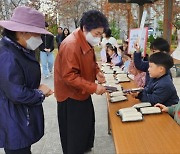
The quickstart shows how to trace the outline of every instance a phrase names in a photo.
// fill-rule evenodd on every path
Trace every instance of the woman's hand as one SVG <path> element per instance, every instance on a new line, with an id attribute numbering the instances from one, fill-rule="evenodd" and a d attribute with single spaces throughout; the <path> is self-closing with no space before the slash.
<path id="1" fill-rule="evenodd" d="M 106 82 L 104 74 L 102 72 L 98 72 L 96 76 L 96 77 L 98 81 L 98 83 L 102 83 Z"/>
<path id="2" fill-rule="evenodd" d="M 101 95 L 106 92 L 106 88 L 103 86 L 98 84 L 97 87 L 96 92 L 94 92 L 98 95 Z"/>
<path id="3" fill-rule="evenodd" d="M 134 98 L 136 98 L 138 96 L 139 92 L 130 92 L 129 94 Z"/>
<path id="4" fill-rule="evenodd" d="M 54 92 L 47 86 L 43 84 L 41 84 L 38 89 L 42 91 L 45 96 L 47 97 L 53 94 Z"/>
<path id="5" fill-rule="evenodd" d="M 168 112 L 168 107 L 165 106 L 165 105 L 158 103 L 153 106 L 158 107 L 162 110 L 160 111 L 167 112 Z"/>
<path id="6" fill-rule="evenodd" d="M 50 89 L 49 94 L 48 92 L 45 96 L 47 97 L 53 94 L 55 92 L 51 90 Z"/>

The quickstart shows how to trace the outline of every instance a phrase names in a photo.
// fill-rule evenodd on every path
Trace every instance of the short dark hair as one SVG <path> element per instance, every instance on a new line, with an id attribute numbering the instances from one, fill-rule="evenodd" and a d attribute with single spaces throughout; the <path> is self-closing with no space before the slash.
<path id="1" fill-rule="evenodd" d="M 122 52 L 123 50 L 123 46 L 119 46 L 119 48 Z"/>
<path id="2" fill-rule="evenodd" d="M 106 36 L 107 37 L 111 37 L 111 28 L 110 30 L 109 28 L 104 31 L 104 32 Z"/>
<path id="3" fill-rule="evenodd" d="M 151 42 L 150 49 L 159 50 L 161 52 L 165 52 L 169 53 L 170 51 L 170 45 L 169 44 L 165 39 L 161 38 L 159 38 L 155 39 L 152 43 Z"/>
<path id="4" fill-rule="evenodd" d="M 152 54 L 149 59 L 149 62 L 152 63 L 156 64 L 157 65 L 162 66 L 166 69 L 166 73 L 170 68 L 172 68 L 174 64 L 173 59 L 168 53 L 162 52 L 157 52 L 153 54 Z"/>
<path id="5" fill-rule="evenodd" d="M 128 42 L 129 41 L 125 40 L 124 39 L 123 44 L 127 44 L 128 46 Z"/>
<path id="6" fill-rule="evenodd" d="M 11 39 L 11 40 L 16 42 L 18 40 L 16 34 L 16 33 L 17 32 L 6 29 L 3 29 L 2 35 L 7 37 Z"/>
<path id="7" fill-rule="evenodd" d="M 110 43 L 106 43 L 106 47 L 113 51 L 114 51 L 116 56 L 118 55 L 117 52 L 117 48 Z"/>
<path id="8" fill-rule="evenodd" d="M 112 44 L 108 42 L 107 44 L 106 42 L 106 47 L 112 46 Z"/>
<path id="9" fill-rule="evenodd" d="M 91 31 L 93 29 L 100 28 L 100 27 L 104 28 L 104 31 L 109 27 L 107 18 L 106 18 L 104 14 L 97 10 L 92 10 L 88 11 L 84 13 L 83 13 L 82 17 L 80 21 L 80 26 L 81 30 L 83 30 L 83 26 L 88 32 Z"/>
<path id="10" fill-rule="evenodd" d="M 60 26 L 57 27 L 63 30 L 64 29 Z"/>

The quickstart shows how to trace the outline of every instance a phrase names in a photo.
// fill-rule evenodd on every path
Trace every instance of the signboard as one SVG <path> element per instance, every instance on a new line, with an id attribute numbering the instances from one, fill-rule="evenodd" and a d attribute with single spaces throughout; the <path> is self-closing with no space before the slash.
<path id="1" fill-rule="evenodd" d="M 141 51 L 143 56 L 147 55 L 146 54 L 146 48 L 148 33 L 148 29 L 149 28 L 145 27 L 142 29 L 143 28 L 130 29 L 129 40 L 128 48 L 128 52 L 129 54 L 133 54 L 136 49 L 134 47 L 135 43 L 137 43 L 137 41 L 140 47 L 140 51 Z M 140 34 L 141 36 L 138 35 Z"/>

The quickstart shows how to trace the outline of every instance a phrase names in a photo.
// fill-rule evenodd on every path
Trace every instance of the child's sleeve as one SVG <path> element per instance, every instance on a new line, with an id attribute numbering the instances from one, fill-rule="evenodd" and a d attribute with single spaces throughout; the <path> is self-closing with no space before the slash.
<path id="1" fill-rule="evenodd" d="M 175 121 L 180 125 L 180 101 L 178 104 L 170 106 L 169 108 L 168 106 L 168 113 L 172 116 L 173 116 Z"/>
<path id="2" fill-rule="evenodd" d="M 151 103 L 145 90 L 141 91 L 143 92 L 140 92 L 136 98 L 137 98 L 142 102 L 150 102 Z"/>
<path id="3" fill-rule="evenodd" d="M 149 67 L 149 62 L 147 61 L 143 61 L 141 56 L 141 52 L 134 52 L 134 61 L 135 67 L 139 70 L 144 71 L 142 72 L 147 72 Z"/>
<path id="4" fill-rule="evenodd" d="M 175 105 L 171 105 L 173 106 L 168 107 L 168 113 L 172 116 L 174 117 L 175 113 L 175 111 L 177 104 Z"/>

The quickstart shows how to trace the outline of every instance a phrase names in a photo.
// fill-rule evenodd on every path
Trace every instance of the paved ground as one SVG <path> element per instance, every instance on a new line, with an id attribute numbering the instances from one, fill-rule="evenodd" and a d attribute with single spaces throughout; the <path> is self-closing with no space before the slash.
<path id="1" fill-rule="evenodd" d="M 62 151 L 60 143 L 58 127 L 57 121 L 56 106 L 56 101 L 54 97 L 55 96 L 49 96 L 51 97 L 47 98 L 43 104 L 44 108 L 45 118 L 45 134 L 43 138 L 37 143 L 32 146 L 32 154 L 62 154 Z M 114 154 L 115 152 L 112 136 L 108 135 L 107 130 L 107 106 L 106 99 L 104 95 L 100 96 L 94 95 L 92 96 L 93 100 L 95 109 L 96 121 L 96 126 L 95 143 L 93 151 L 88 154 Z M 53 77 L 52 77 L 48 79 L 42 79 L 42 83 L 44 83 L 48 85 L 53 89 Z M 174 78 L 173 80 L 178 92 L 179 97 L 180 95 L 180 78 Z M 4 153 L 3 149 L 0 149 L 0 154 L 4 154 Z M 174 71 L 173 74 L 174 76 Z"/>

